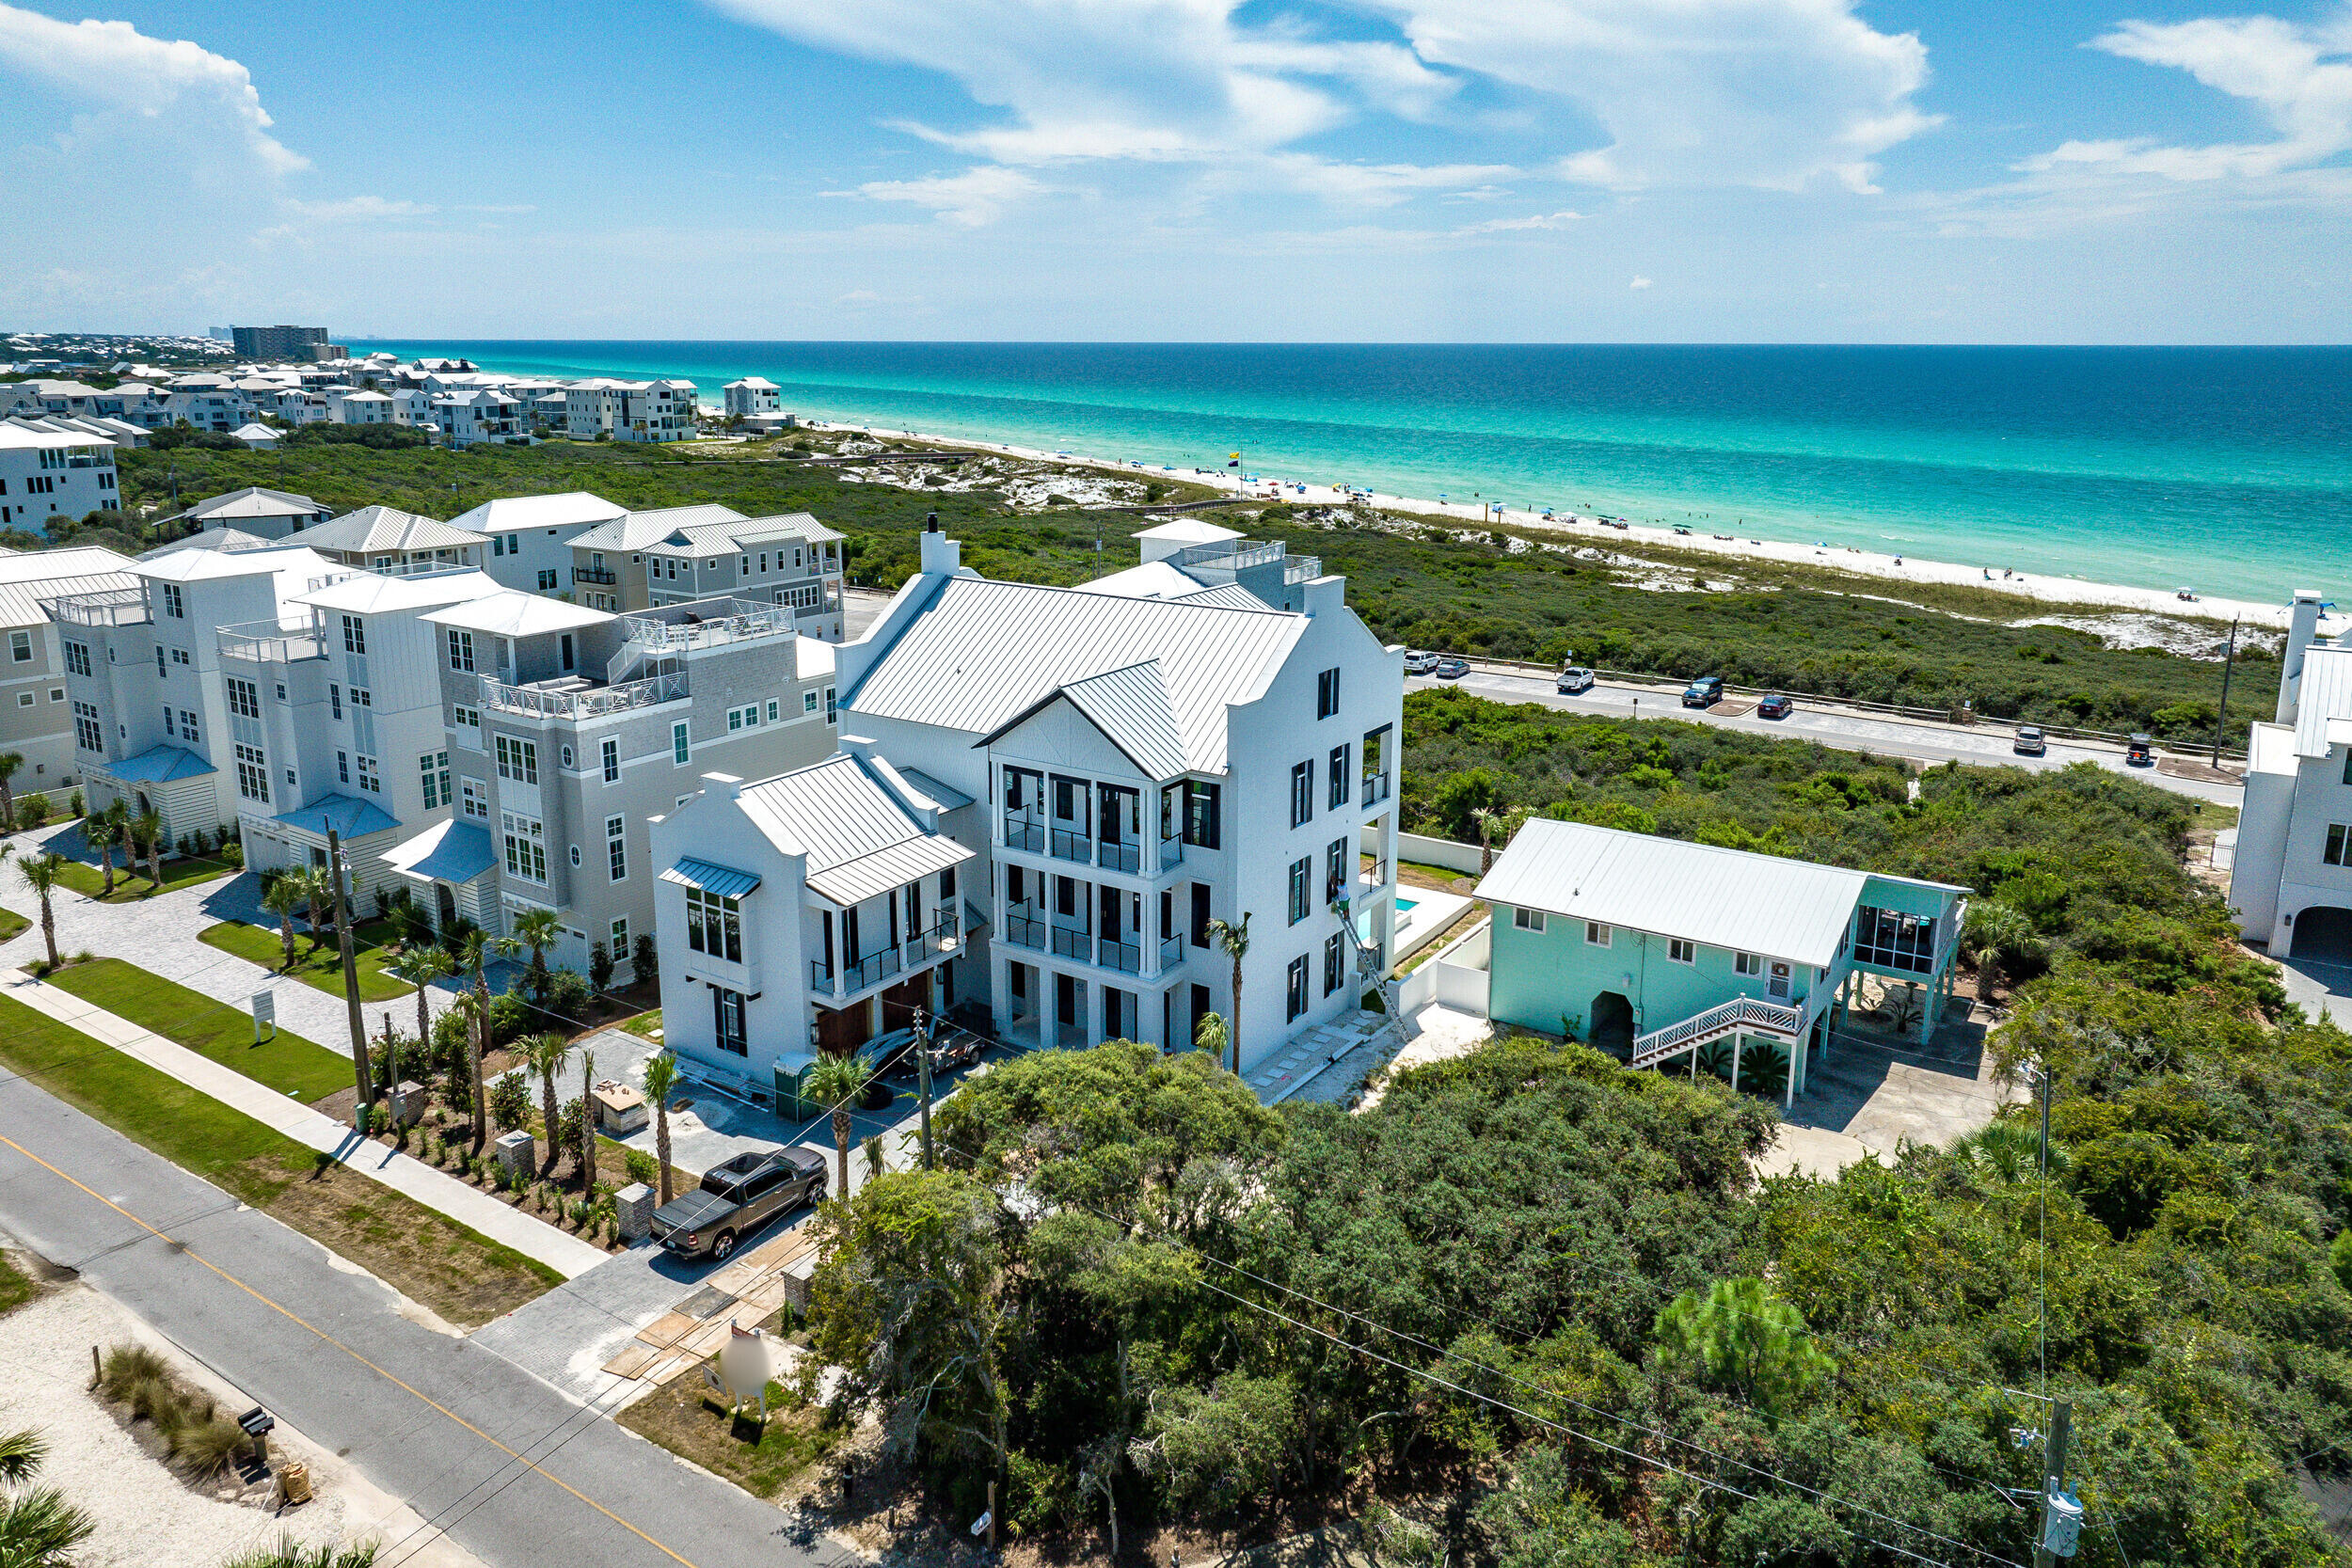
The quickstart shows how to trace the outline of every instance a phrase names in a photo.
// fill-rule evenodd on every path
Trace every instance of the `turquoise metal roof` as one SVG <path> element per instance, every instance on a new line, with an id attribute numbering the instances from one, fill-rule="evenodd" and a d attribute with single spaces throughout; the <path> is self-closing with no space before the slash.
<path id="1" fill-rule="evenodd" d="M 212 774 L 217 770 L 190 751 L 167 745 L 159 745 L 120 763 L 102 766 L 99 770 L 122 783 L 163 783 Z"/>
<path id="2" fill-rule="evenodd" d="M 757 888 L 761 882 L 760 876 L 719 865 L 690 857 L 682 857 L 670 868 L 660 874 L 662 880 L 696 888 L 720 897 L 739 897 Z"/>

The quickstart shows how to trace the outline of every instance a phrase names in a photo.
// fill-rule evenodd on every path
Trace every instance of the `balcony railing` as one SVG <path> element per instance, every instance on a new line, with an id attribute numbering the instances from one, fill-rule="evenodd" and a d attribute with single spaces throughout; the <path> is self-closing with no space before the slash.
<path id="1" fill-rule="evenodd" d="M 1159 869 L 1165 871 L 1181 864 L 1184 860 L 1184 846 L 1181 839 L 1170 839 L 1160 843 L 1157 859 Z"/>
<path id="2" fill-rule="evenodd" d="M 953 950 L 960 935 L 960 921 L 953 910 L 943 910 L 937 923 L 928 929 L 912 934 L 900 943 L 902 957 L 907 967 L 916 967 Z"/>
<path id="3" fill-rule="evenodd" d="M 61 623 L 98 627 L 106 627 L 151 624 L 154 618 L 146 588 L 133 588 L 58 597 L 44 601 L 53 617 Z"/>
<path id="4" fill-rule="evenodd" d="M 1088 931 L 1055 926 L 1051 931 L 1052 950 L 1056 955 L 1086 961 L 1090 960 L 1091 936 Z"/>
<path id="5" fill-rule="evenodd" d="M 487 676 L 482 677 L 482 703 L 485 707 L 529 716 L 574 721 L 649 706 L 688 697 L 688 676 L 681 670 L 625 684 L 568 690 L 502 684 Z"/>
<path id="6" fill-rule="evenodd" d="M 643 614 L 624 617 L 627 642 L 645 657 L 663 657 L 684 651 L 793 633 L 792 611 L 786 607 L 736 597 L 723 597 L 698 602 L 697 620 L 672 622 Z"/>
<path id="7" fill-rule="evenodd" d="M 835 994 L 851 994 L 899 974 L 902 966 L 900 951 L 896 945 L 883 948 L 852 964 L 842 966 L 840 990 Z"/>
<path id="8" fill-rule="evenodd" d="M 1051 830 L 1050 853 L 1053 858 L 1086 863 L 1092 861 L 1092 841 L 1089 833 L 1057 827 Z"/>
<path id="9" fill-rule="evenodd" d="M 1136 843 L 1104 840 L 1098 843 L 1096 859 L 1097 864 L 1104 868 L 1128 873 L 1136 872 L 1140 863 L 1140 847 Z"/>
<path id="10" fill-rule="evenodd" d="M 1034 817 L 1008 812 L 1004 817 L 1005 845 L 1008 848 L 1034 853 L 1042 851 L 1044 841 L 1044 829 L 1041 821 Z"/>
<path id="11" fill-rule="evenodd" d="M 1368 773 L 1362 776 L 1360 804 L 1367 807 L 1388 799 L 1391 793 L 1391 776 L 1385 771 L 1377 774 Z"/>
<path id="12" fill-rule="evenodd" d="M 1004 934 L 1007 941 L 1016 945 L 1035 950 L 1042 950 L 1046 945 L 1046 926 L 1041 917 L 1041 909 L 1034 906 L 1008 906 Z"/>
<path id="13" fill-rule="evenodd" d="M 617 583 L 617 574 L 610 568 L 574 566 L 572 570 L 573 582 L 610 586 Z"/>
<path id="14" fill-rule="evenodd" d="M 327 656 L 327 641 L 308 617 L 296 619 L 263 621 L 219 627 L 215 630 L 220 657 L 258 662 L 287 663 Z"/>
<path id="15" fill-rule="evenodd" d="M 1102 966 L 1132 974 L 1140 970 L 1141 949 L 1137 943 L 1105 937 L 1099 941 L 1097 960 Z"/>
<path id="16" fill-rule="evenodd" d="M 1271 563 L 1283 559 L 1287 549 L 1282 543 L 1253 541 L 1244 539 L 1205 543 L 1184 547 L 1169 559 L 1179 570 L 1200 565 L 1215 569 L 1236 570 Z"/>
<path id="17" fill-rule="evenodd" d="M 1285 563 L 1284 579 L 1285 585 L 1293 585 L 1313 579 L 1324 575 L 1319 557 L 1312 556 L 1290 557 Z"/>
<path id="18" fill-rule="evenodd" d="M 1162 937 L 1158 943 L 1158 960 L 1160 968 L 1164 971 L 1182 963 L 1184 951 L 1184 940 L 1182 932 Z"/>

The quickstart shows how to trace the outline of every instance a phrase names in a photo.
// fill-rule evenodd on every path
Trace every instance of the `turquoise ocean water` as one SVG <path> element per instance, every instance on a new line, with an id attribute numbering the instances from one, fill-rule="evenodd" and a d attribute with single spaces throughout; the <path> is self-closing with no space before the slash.
<path id="1" fill-rule="evenodd" d="M 785 407 L 810 417 L 993 439 L 1090 456 L 1218 468 L 1238 449 L 1248 471 L 1419 497 L 1594 511 L 1749 536 L 1845 546 L 2018 571 L 2267 601 L 2310 585 L 2352 601 L 2352 348 L 2137 348 L 905 343 L 403 341 L 363 342 L 366 350 L 467 356 L 493 370 L 557 375 L 687 376 L 714 403 L 723 382 L 755 372 L 781 385 Z"/>

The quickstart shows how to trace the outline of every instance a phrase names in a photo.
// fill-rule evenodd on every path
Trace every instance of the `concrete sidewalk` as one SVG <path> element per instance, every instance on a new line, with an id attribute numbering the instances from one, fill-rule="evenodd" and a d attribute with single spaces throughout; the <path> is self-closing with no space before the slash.
<path id="1" fill-rule="evenodd" d="M 420 1161 L 358 1135 L 352 1129 L 204 1056 L 17 970 L 0 983 L 9 997 L 89 1036 L 448 1217 L 556 1270 L 568 1280 L 607 1260 L 610 1255 Z"/>

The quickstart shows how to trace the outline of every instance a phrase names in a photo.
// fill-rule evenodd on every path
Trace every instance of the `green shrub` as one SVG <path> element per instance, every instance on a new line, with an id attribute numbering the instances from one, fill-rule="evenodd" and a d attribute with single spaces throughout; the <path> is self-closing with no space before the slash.
<path id="1" fill-rule="evenodd" d="M 509 1130 L 523 1127 L 529 1122 L 532 1108 L 532 1093 L 526 1074 L 518 1069 L 498 1075 L 488 1086 L 487 1100 L 491 1117 L 500 1128 Z"/>
<path id="2" fill-rule="evenodd" d="M 642 1149 L 630 1148 L 625 1150 L 624 1157 L 625 1167 L 631 1180 L 650 1186 L 658 1186 L 659 1164 L 654 1154 Z"/>

